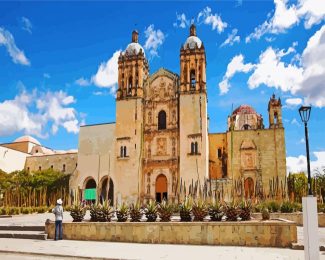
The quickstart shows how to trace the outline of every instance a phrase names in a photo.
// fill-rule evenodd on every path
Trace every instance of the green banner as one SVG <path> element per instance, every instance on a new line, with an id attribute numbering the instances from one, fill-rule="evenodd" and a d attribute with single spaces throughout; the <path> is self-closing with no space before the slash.
<path id="1" fill-rule="evenodd" d="M 85 189 L 84 192 L 84 199 L 87 200 L 96 200 L 96 188 L 91 188 L 93 189 Z"/>

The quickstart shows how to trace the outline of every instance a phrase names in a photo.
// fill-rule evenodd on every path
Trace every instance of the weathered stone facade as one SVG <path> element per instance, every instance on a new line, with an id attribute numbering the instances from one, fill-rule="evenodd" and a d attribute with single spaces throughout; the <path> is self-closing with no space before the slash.
<path id="1" fill-rule="evenodd" d="M 281 114 L 281 101 L 273 96 L 270 100 L 268 109 L 270 127 L 265 129 L 262 116 L 256 113 L 252 107 L 243 104 L 228 117 L 228 129 L 226 133 L 208 134 L 206 76 L 206 58 L 204 45 L 196 35 L 196 29 L 193 24 L 190 29 L 190 35 L 182 46 L 180 52 L 180 75 L 163 68 L 150 75 L 148 62 L 142 47 L 138 42 L 138 33 L 134 31 L 132 35 L 132 41 L 120 55 L 118 62 L 118 86 L 116 98 L 116 123 L 81 127 L 79 142 L 78 168 L 70 183 L 74 194 L 79 194 L 79 200 L 83 199 L 84 190 L 90 187 L 97 189 L 97 198 L 107 198 L 119 203 L 123 201 L 134 201 L 138 199 L 155 199 L 160 202 L 163 198 L 172 199 L 178 194 L 182 185 L 188 192 L 190 184 L 197 183 L 202 186 L 210 182 L 213 189 L 219 189 L 222 181 L 222 197 L 229 200 L 232 194 L 238 197 L 253 198 L 259 196 L 279 196 L 284 184 L 286 170 L 284 133 Z M 91 180 L 92 184 L 87 183 Z"/>

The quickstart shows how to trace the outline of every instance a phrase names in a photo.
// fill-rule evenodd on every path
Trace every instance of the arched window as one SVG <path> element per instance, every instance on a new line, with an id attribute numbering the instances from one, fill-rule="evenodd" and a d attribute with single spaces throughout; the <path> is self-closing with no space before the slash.
<path id="1" fill-rule="evenodd" d="M 124 151 L 122 150 L 124 150 L 122 145 L 120 148 L 120 157 L 123 157 Z"/>
<path id="2" fill-rule="evenodd" d="M 66 165 L 64 163 L 63 166 L 62 172 L 65 172 L 66 170 Z"/>
<path id="3" fill-rule="evenodd" d="M 194 154 L 195 152 L 195 145 L 193 141 L 191 144 L 191 154 Z"/>
<path id="4" fill-rule="evenodd" d="M 218 148 L 218 158 L 221 158 L 222 156 L 222 152 L 221 148 Z"/>
<path id="5" fill-rule="evenodd" d="M 161 130 L 166 129 L 166 112 L 163 110 L 159 112 L 158 117 L 158 130 Z"/>
<path id="6" fill-rule="evenodd" d="M 195 154 L 198 154 L 198 142 L 195 142 L 195 148 L 194 146 L 195 150 Z"/>
<path id="7" fill-rule="evenodd" d="M 278 122 L 278 113 L 276 112 L 274 112 L 274 124 L 277 124 Z"/>
<path id="8" fill-rule="evenodd" d="M 191 85 L 190 85 L 192 89 L 195 89 L 196 81 L 196 79 L 195 70 L 191 70 L 190 75 L 190 81 Z"/>
<path id="9" fill-rule="evenodd" d="M 251 129 L 251 126 L 248 124 L 244 124 L 242 127 L 243 130 L 247 130 Z"/>
<path id="10" fill-rule="evenodd" d="M 132 92 L 132 84 L 133 80 L 131 75 L 129 78 L 128 85 L 128 87 L 127 92 L 129 96 Z"/>

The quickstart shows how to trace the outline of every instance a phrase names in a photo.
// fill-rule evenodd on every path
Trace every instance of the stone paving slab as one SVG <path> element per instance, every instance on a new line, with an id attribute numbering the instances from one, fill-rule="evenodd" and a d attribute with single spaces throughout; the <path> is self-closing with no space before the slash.
<path id="1" fill-rule="evenodd" d="M 32 253 L 43 254 L 51 256 L 61 256 L 81 258 L 93 257 L 98 259 L 102 258 L 115 259 L 140 259 L 144 260 L 167 259 L 184 259 L 188 260 L 211 259 L 225 259 L 229 260 L 233 259 L 266 260 L 304 260 L 304 252 L 300 250 L 283 249 L 275 248 L 232 247 L 214 246 L 199 246 L 177 245 L 138 244 L 126 243 L 97 242 L 85 241 L 67 241 L 69 240 L 56 241 L 50 240 L 44 241 L 13 239 L 0 239 L 0 252 Z M 319 259 L 325 260 L 325 255 L 321 251 Z"/>

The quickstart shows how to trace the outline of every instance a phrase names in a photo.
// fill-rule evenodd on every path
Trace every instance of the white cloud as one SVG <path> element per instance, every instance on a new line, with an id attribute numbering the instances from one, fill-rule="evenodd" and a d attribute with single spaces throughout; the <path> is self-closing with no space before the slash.
<path id="1" fill-rule="evenodd" d="M 317 107 L 325 107 L 325 89 L 323 83 L 325 80 L 325 25 L 323 25 L 308 41 L 307 45 L 302 54 L 297 58 L 297 53 L 289 64 L 283 61 L 283 57 L 295 53 L 295 47 L 298 43 L 293 43 L 293 45 L 286 50 L 279 50 L 268 47 L 259 57 L 259 61 L 254 66 L 253 72 L 248 79 L 248 84 L 249 88 L 253 89 L 263 85 L 280 89 L 285 92 L 289 92 L 294 95 L 300 95 L 304 97 L 303 104 L 311 104 Z M 230 86 L 229 81 L 233 74 L 227 77 L 228 69 L 227 67 L 227 71 L 221 84 L 222 88 L 228 90 Z M 234 73 L 241 72 L 246 72 L 239 69 Z M 253 64 L 247 63 L 249 64 L 241 64 L 241 66 Z"/>
<path id="2" fill-rule="evenodd" d="M 183 28 L 183 29 L 187 27 L 188 25 L 189 27 L 190 22 L 186 17 L 186 15 L 184 13 L 180 14 L 176 13 L 176 22 L 173 23 L 173 26 L 177 28 Z"/>
<path id="3" fill-rule="evenodd" d="M 65 121 L 63 124 L 63 126 L 67 131 L 67 132 L 71 133 L 75 133 L 75 134 L 79 132 L 79 124 L 78 120 L 74 119 L 76 120 Z"/>
<path id="4" fill-rule="evenodd" d="M 144 33 L 145 33 L 146 42 L 145 43 L 144 48 L 149 51 L 150 54 L 154 57 L 154 56 L 158 56 L 158 51 L 157 53 L 158 48 L 162 45 L 165 39 L 165 37 L 164 33 L 160 30 L 159 29 L 155 30 L 153 24 L 152 24 L 148 27 L 147 27 Z"/>
<path id="5" fill-rule="evenodd" d="M 224 31 L 224 30 L 228 25 L 227 23 L 222 21 L 221 16 L 220 16 L 217 14 L 212 14 L 212 11 L 210 7 L 206 7 L 198 14 L 197 19 L 198 23 L 199 21 L 200 23 L 202 18 L 204 24 L 213 26 L 212 27 L 212 31 L 213 30 L 217 29 L 218 33 L 220 33 Z"/>
<path id="6" fill-rule="evenodd" d="M 21 50 L 16 46 L 14 38 L 12 34 L 8 31 L 1 27 L 0 28 L 0 47 L 2 44 L 6 48 L 8 53 L 12 59 L 13 62 L 16 63 L 23 65 L 30 65 L 30 61 L 27 58 L 22 50 Z"/>
<path id="7" fill-rule="evenodd" d="M 51 78 L 50 74 L 46 73 L 45 74 L 44 72 L 43 77 L 48 79 Z"/>
<path id="8" fill-rule="evenodd" d="M 304 25 L 306 29 L 311 28 L 315 24 L 320 23 L 325 17 L 325 1 L 321 0 L 299 0 L 294 4 L 289 5 L 287 0 L 274 0 L 275 10 L 272 16 L 260 25 L 254 29 L 253 33 L 246 37 L 246 42 L 249 42 L 253 39 L 259 39 L 265 34 L 275 34 L 284 33 L 288 29 L 299 23 L 300 21 L 304 21 Z"/>
<path id="9" fill-rule="evenodd" d="M 233 44 L 237 42 L 238 44 L 240 41 L 240 37 L 241 36 L 237 35 L 238 30 L 237 29 L 233 29 L 231 33 L 229 34 L 228 35 L 227 39 L 219 46 L 222 47 L 228 45 L 232 46 Z"/>
<path id="10" fill-rule="evenodd" d="M 299 93 L 305 96 L 305 103 L 309 104 L 313 104 L 318 107 L 325 107 L 325 89 L 324 85 L 325 79 L 325 25 L 323 25 L 309 40 L 306 47 L 303 52 L 301 58 L 301 62 L 304 70 L 303 73 L 303 80 L 300 86 Z"/>
<path id="11" fill-rule="evenodd" d="M 21 18 L 22 25 L 22 29 L 30 33 L 31 35 L 32 31 L 32 27 L 33 27 L 31 22 L 28 18 L 24 17 Z"/>
<path id="12" fill-rule="evenodd" d="M 93 83 L 97 86 L 100 87 L 109 88 L 116 87 L 116 85 L 118 81 L 118 59 L 121 52 L 121 50 L 116 50 L 118 51 L 115 51 L 112 57 L 106 62 L 101 63 L 96 74 L 92 76 L 91 81 Z"/>
<path id="13" fill-rule="evenodd" d="M 289 49 L 286 53 L 284 50 L 275 50 L 271 47 L 270 47 L 260 55 L 258 64 L 256 64 L 253 74 L 249 77 L 248 82 L 249 87 L 252 89 L 256 88 L 262 84 L 264 84 L 270 87 L 280 88 L 283 91 L 290 91 L 294 94 L 302 80 L 302 75 L 303 69 L 291 64 L 286 64 L 280 59 L 291 52 Z"/>
<path id="14" fill-rule="evenodd" d="M 298 122 L 296 118 L 293 118 L 290 123 L 293 125 L 300 126 L 300 123 Z"/>
<path id="15" fill-rule="evenodd" d="M 82 77 L 78 79 L 74 82 L 78 85 L 81 86 L 89 86 L 91 83 L 89 80 L 84 78 L 85 77 Z"/>
<path id="16" fill-rule="evenodd" d="M 290 173 L 305 172 L 307 171 L 307 161 L 306 156 L 302 155 L 297 156 L 299 157 L 287 157 L 286 159 L 287 169 L 287 173 L 292 172 Z M 316 170 L 323 169 L 325 166 L 325 151 L 321 151 L 317 152 L 313 152 L 313 153 L 316 158 L 316 160 L 311 160 L 311 172 L 315 172 Z"/>
<path id="17" fill-rule="evenodd" d="M 35 90 L 30 93 L 23 89 L 13 100 L 6 100 L 0 104 L 0 136 L 10 135 L 18 132 L 22 132 L 25 134 L 31 134 L 43 138 L 49 136 L 46 132 L 47 126 L 51 128 L 54 135 L 58 131 L 59 127 L 65 128 L 67 132 L 77 133 L 78 131 L 79 122 L 77 118 L 77 113 L 75 109 L 71 107 L 66 107 L 76 102 L 73 96 L 69 96 L 66 92 L 61 91 L 53 92 L 50 91 L 46 92 L 39 92 Z"/>
<path id="18" fill-rule="evenodd" d="M 302 102 L 303 102 L 301 98 L 289 98 L 285 100 L 286 105 L 289 107 L 295 107 L 302 104 Z"/>
<path id="19" fill-rule="evenodd" d="M 227 67 L 227 70 L 223 78 L 223 81 L 219 83 L 220 95 L 225 94 L 229 91 L 230 85 L 229 81 L 236 73 L 241 72 L 247 73 L 247 72 L 251 71 L 254 67 L 255 66 L 250 63 L 246 64 L 243 63 L 244 59 L 244 58 L 242 54 L 235 56 L 230 62 Z"/>

